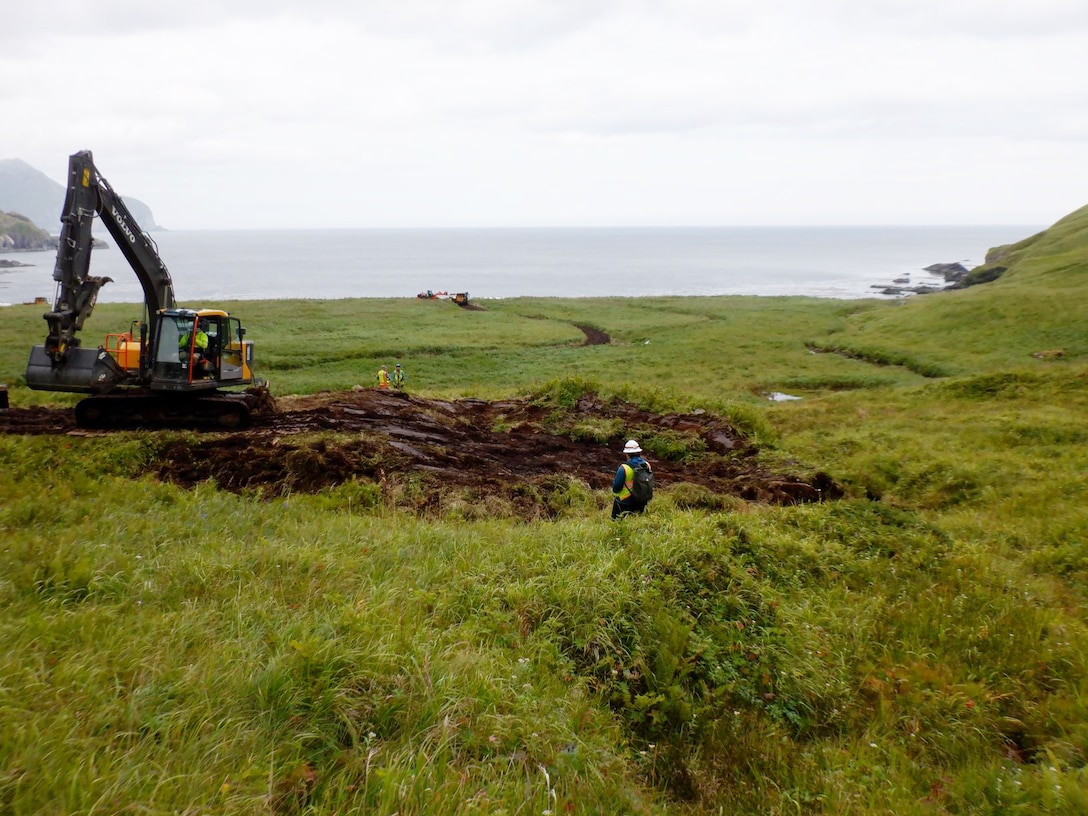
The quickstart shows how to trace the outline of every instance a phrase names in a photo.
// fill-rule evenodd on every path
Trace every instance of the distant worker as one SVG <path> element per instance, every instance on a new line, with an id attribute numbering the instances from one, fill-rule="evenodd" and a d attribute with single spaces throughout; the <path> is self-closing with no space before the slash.
<path id="1" fill-rule="evenodd" d="M 653 495 L 654 480 L 652 470 L 648 461 L 641 456 L 642 450 L 637 441 L 632 439 L 627 441 L 622 450 L 627 459 L 617 470 L 613 483 L 613 504 L 610 518 L 614 520 L 630 513 L 642 513 Z"/>
<path id="2" fill-rule="evenodd" d="M 405 385 L 406 377 L 405 373 L 400 363 L 396 363 L 394 371 L 392 375 L 392 381 L 393 387 L 397 390 L 403 390 Z"/>
<path id="3" fill-rule="evenodd" d="M 382 364 L 377 373 L 377 381 L 379 389 L 388 389 L 390 386 L 390 377 L 386 365 Z"/>

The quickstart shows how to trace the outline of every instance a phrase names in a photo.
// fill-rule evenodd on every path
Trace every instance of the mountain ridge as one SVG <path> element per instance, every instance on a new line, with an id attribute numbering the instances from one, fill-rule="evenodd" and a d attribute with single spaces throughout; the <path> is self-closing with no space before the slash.
<path id="1" fill-rule="evenodd" d="M 55 181 L 41 171 L 19 158 L 0 159 L 0 211 L 17 214 L 25 217 L 35 225 L 55 235 L 60 233 L 60 220 L 66 192 L 65 186 Z M 155 222 L 150 206 L 138 199 L 127 196 L 121 196 L 138 224 L 147 232 L 164 229 Z"/>

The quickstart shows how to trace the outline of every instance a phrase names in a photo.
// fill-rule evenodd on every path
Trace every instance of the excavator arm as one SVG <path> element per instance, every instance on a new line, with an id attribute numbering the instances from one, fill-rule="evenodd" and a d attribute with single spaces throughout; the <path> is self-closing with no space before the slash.
<path id="1" fill-rule="evenodd" d="M 62 226 L 53 276 L 58 285 L 53 310 L 44 316 L 49 328 L 44 350 L 55 366 L 62 364 L 71 349 L 79 346 L 77 334 L 94 308 L 100 288 L 112 280 L 107 277 L 97 277 L 89 274 L 92 245 L 92 222 L 98 215 L 139 279 L 143 291 L 149 326 L 153 336 L 160 309 L 174 308 L 175 302 L 171 277 L 153 242 L 137 224 L 121 198 L 97 171 L 90 151 L 82 151 L 70 156 L 67 193 L 61 218 Z"/>

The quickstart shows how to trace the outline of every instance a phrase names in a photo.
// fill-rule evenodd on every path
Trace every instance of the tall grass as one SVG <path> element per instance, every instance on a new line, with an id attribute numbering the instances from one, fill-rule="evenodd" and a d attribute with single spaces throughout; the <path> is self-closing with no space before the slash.
<path id="1" fill-rule="evenodd" d="M 460 812 L 474 802 L 511 811 L 559 806 L 592 813 L 669 808 L 668 799 L 749 812 L 835 802 L 894 808 L 922 798 L 942 778 L 1033 778 L 1052 766 L 1074 772 L 1083 757 L 1084 622 L 1060 605 L 1054 584 L 917 516 L 865 501 L 725 515 L 672 511 L 615 525 L 596 515 L 539 526 L 511 522 L 429 523 L 386 511 L 322 514 L 317 497 L 261 501 L 145 483 L 107 513 L 43 519 L 30 533 L 5 508 L 4 603 L 3 739 L 8 764 L 23 770 L 4 783 L 14 813 L 51 803 L 63 812 L 109 812 L 134 801 L 164 811 L 181 805 L 236 812 Z M 890 789 L 872 790 L 871 772 L 895 783 Z M 129 481 L 111 475 L 103 486 L 118 490 Z M 1008 752 L 1021 752 L 1021 761 L 1002 766 Z"/>

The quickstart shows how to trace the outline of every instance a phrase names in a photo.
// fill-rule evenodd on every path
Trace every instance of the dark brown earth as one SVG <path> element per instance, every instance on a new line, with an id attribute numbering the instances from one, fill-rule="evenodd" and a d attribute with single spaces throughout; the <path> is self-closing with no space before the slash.
<path id="1" fill-rule="evenodd" d="M 527 401 L 437 400 L 391 391 L 359 390 L 278 399 L 276 409 L 242 431 L 181 433 L 161 430 L 161 446 L 152 468 L 160 478 L 187 486 L 211 479 L 221 488 L 237 492 L 259 490 L 268 495 L 318 491 L 349 482 L 374 483 L 388 502 L 422 511 L 447 509 L 453 499 L 469 506 L 532 518 L 556 514 L 558 494 L 570 495 L 572 484 L 582 484 L 582 494 L 607 496 L 625 438 L 672 440 L 689 449 L 684 461 L 673 461 L 650 454 L 659 490 L 672 491 L 691 506 L 721 507 L 728 496 L 759 503 L 790 504 L 838 498 L 842 492 L 826 474 L 800 475 L 771 472 L 757 463 L 757 449 L 724 420 L 706 413 L 656 415 L 625 403 L 608 403 L 594 396 L 584 396 L 573 406 L 562 408 Z M 0 434 L 98 434 L 76 428 L 72 409 L 14 408 L 0 412 Z M 580 428 L 601 426 L 611 418 L 618 418 L 619 436 L 602 442 L 582 438 Z"/>

